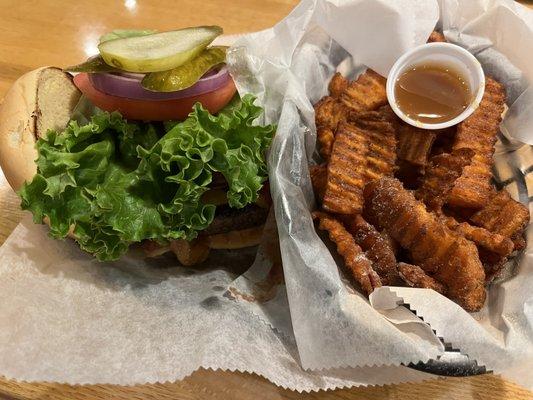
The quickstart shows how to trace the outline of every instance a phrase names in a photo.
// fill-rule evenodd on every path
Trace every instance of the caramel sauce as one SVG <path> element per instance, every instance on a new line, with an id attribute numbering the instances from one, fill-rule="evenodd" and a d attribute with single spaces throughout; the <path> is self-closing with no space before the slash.
<path id="1" fill-rule="evenodd" d="M 470 87 L 463 76 L 449 66 L 433 63 L 412 66 L 400 75 L 395 84 L 395 97 L 398 108 L 409 117 L 414 120 L 424 123 L 434 124 L 448 121 L 460 115 L 469 105 L 472 99 Z"/>

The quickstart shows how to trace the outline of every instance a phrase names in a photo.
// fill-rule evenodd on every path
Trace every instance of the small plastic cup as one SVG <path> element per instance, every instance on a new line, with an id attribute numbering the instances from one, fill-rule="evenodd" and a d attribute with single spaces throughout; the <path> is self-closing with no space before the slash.
<path id="1" fill-rule="evenodd" d="M 394 112 L 405 122 L 416 127 L 426 129 L 443 129 L 457 124 L 471 115 L 478 106 L 483 96 L 485 85 L 485 76 L 481 65 L 477 59 L 469 52 L 461 47 L 450 43 L 442 43 L 430 43 L 419 46 L 403 54 L 395 63 L 391 69 L 388 76 L 386 88 L 387 96 L 389 103 Z M 398 79 L 405 71 L 413 66 L 425 63 L 433 63 L 449 66 L 455 70 L 463 76 L 469 86 L 470 90 L 473 95 L 470 104 L 461 114 L 454 118 L 444 122 L 438 123 L 424 123 L 413 119 L 409 117 L 398 107 L 395 96 L 395 87 Z"/>

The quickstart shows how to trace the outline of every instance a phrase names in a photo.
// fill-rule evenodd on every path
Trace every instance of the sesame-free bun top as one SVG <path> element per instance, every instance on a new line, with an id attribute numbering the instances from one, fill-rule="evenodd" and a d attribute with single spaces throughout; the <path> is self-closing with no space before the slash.
<path id="1" fill-rule="evenodd" d="M 37 159 L 37 152 L 34 146 L 37 138 L 44 136 L 48 129 L 63 129 L 67 125 L 73 110 L 78 102 L 81 94 L 72 82 L 71 76 L 58 68 L 50 67 L 43 67 L 27 73 L 19 78 L 9 90 L 0 106 L 0 165 L 9 183 L 14 190 L 18 190 L 24 182 L 32 179 L 36 172 L 35 160 Z"/>

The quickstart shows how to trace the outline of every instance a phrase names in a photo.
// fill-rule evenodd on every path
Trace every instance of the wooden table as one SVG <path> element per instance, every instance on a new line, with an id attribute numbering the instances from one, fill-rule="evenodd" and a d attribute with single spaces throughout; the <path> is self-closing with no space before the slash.
<path id="1" fill-rule="evenodd" d="M 27 71 L 43 65 L 63 66 L 75 64 L 94 54 L 98 36 L 114 28 L 153 28 L 164 30 L 185 26 L 217 24 L 224 27 L 227 34 L 263 29 L 273 25 L 294 7 L 296 0 L 233 0 L 229 1 L 203 0 L 158 1 L 154 0 L 128 0 L 120 1 L 98 0 L 85 1 L 73 0 L 0 0 L 0 99 L 16 78 Z M 262 378 L 246 374 L 200 370 L 184 380 L 177 383 L 123 387 L 108 385 L 74 386 L 55 384 L 36 384 L 18 383 L 0 378 L 0 399 L 177 399 L 343 399 L 493 399 L 533 399 L 533 394 L 513 384 L 492 375 L 464 378 L 439 379 L 420 384 L 407 384 L 375 388 L 357 388 L 304 395 L 281 389 Z M 9 186 L 0 170 L 0 245 L 6 239 L 22 217 L 18 199 Z"/>

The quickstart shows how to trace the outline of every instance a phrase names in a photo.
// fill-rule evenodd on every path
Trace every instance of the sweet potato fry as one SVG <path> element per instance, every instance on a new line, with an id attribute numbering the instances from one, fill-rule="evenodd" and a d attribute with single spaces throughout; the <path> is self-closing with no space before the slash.
<path id="1" fill-rule="evenodd" d="M 317 129 L 317 140 L 319 147 L 319 153 L 324 160 L 328 161 L 331 155 L 335 138 L 334 132 L 328 128 L 322 127 Z"/>
<path id="2" fill-rule="evenodd" d="M 385 121 L 390 122 L 393 126 L 396 132 L 402 122 L 402 121 L 394 112 L 388 103 L 387 105 L 382 106 L 377 109 L 378 112 L 382 117 Z"/>
<path id="3" fill-rule="evenodd" d="M 346 266 L 350 271 L 355 280 L 360 284 L 364 292 L 368 295 L 377 287 L 381 286 L 380 276 L 373 270 L 370 260 L 366 257 L 361 248 L 345 228 L 341 222 L 331 215 L 323 212 L 313 212 L 313 218 L 319 220 L 319 229 L 327 231 L 330 239 L 335 243 L 339 254 L 344 260 Z"/>
<path id="4" fill-rule="evenodd" d="M 328 96 L 324 96 L 314 107 L 315 111 L 315 120 L 317 127 L 326 127 L 330 129 L 335 130 L 339 122 L 346 117 L 348 112 L 346 108 L 336 100 L 332 97 Z"/>
<path id="5" fill-rule="evenodd" d="M 366 182 L 366 178 L 364 169 L 366 165 L 367 139 L 362 131 L 354 125 L 346 122 L 342 122 L 339 127 L 328 167 L 328 176 L 324 195 L 323 206 L 326 210 L 343 214 L 352 214 L 359 213 L 362 208 L 362 191 Z"/>
<path id="6" fill-rule="evenodd" d="M 514 245 L 511 239 L 505 236 L 491 232 L 481 227 L 472 226 L 466 222 L 459 222 L 452 217 L 442 216 L 442 218 L 448 228 L 463 235 L 467 239 L 473 241 L 479 248 L 481 247 L 489 251 L 497 254 L 501 257 L 506 257 L 513 251 Z"/>
<path id="7" fill-rule="evenodd" d="M 501 190 L 493 195 L 483 209 L 472 215 L 470 219 L 473 224 L 484 228 L 489 231 L 506 237 L 512 239 L 515 244 L 515 249 L 517 250 L 526 243 L 523 240 L 523 232 L 529 221 L 529 211 L 527 207 L 511 198 L 507 191 Z"/>
<path id="8" fill-rule="evenodd" d="M 447 295 L 467 310 L 472 311 L 479 310 L 483 305 L 486 295 L 484 287 L 485 276 L 483 267 L 479 259 L 477 249 L 474 244 L 449 229 L 434 215 L 426 210 L 424 205 L 416 200 L 412 193 L 404 189 L 399 181 L 393 178 L 383 177 L 366 185 L 364 192 L 365 202 L 365 207 L 369 212 L 403 248 L 409 251 L 411 259 L 433 278 L 447 287 Z"/>
<path id="9" fill-rule="evenodd" d="M 319 152 L 324 159 L 328 160 L 331 152 L 334 140 L 334 133 L 340 121 L 345 119 L 348 113 L 347 109 L 339 102 L 332 97 L 326 96 L 319 101 L 315 106 L 315 119 L 317 130 L 317 140 L 319 144 Z"/>
<path id="10" fill-rule="evenodd" d="M 337 127 L 339 123 L 347 118 L 350 113 L 358 113 L 363 111 L 374 110 L 387 103 L 385 88 L 385 84 L 386 80 L 378 74 L 371 70 L 368 70 L 359 76 L 358 79 L 352 82 L 348 82 L 340 73 L 336 73 L 332 78 L 329 85 L 330 96 L 326 96 L 319 101 L 315 106 L 315 119 L 317 130 L 317 139 L 320 146 L 319 151 L 321 155 L 325 160 L 329 159 L 331 153 Z"/>
<path id="11" fill-rule="evenodd" d="M 493 177 L 490 171 L 491 157 L 475 155 L 472 160 L 471 164 L 465 168 L 463 175 L 459 178 L 449 194 L 448 202 L 451 206 L 478 209 L 482 207 L 488 200 L 491 187 L 490 179 Z"/>
<path id="12" fill-rule="evenodd" d="M 320 165 L 314 165 L 309 167 L 311 181 L 315 195 L 317 201 L 321 203 L 323 199 L 326 186 L 327 178 L 327 166 L 325 163 Z"/>
<path id="13" fill-rule="evenodd" d="M 433 31 L 430 35 L 427 41 L 428 43 L 437 42 L 447 42 L 447 41 L 442 33 L 435 31 Z"/>
<path id="14" fill-rule="evenodd" d="M 388 104 L 384 106 L 380 107 L 374 112 L 364 111 L 350 111 L 347 116 L 347 121 L 356 123 L 360 122 L 364 123 L 375 122 L 385 122 L 390 123 L 394 130 L 396 131 L 398 125 L 401 121 L 396 115 L 392 109 Z"/>
<path id="15" fill-rule="evenodd" d="M 356 242 L 363 250 L 370 261 L 372 261 L 373 267 L 379 276 L 383 285 L 389 285 L 391 286 L 399 284 L 399 278 L 394 250 L 391 245 L 388 238 L 384 236 L 379 232 L 360 215 L 359 214 L 351 216 L 345 216 L 343 220 L 345 227 L 352 235 Z"/>
<path id="16" fill-rule="evenodd" d="M 377 73 L 370 69 L 362 74 L 354 81 L 350 82 L 340 96 L 340 102 L 352 111 L 358 112 L 363 111 L 370 111 L 375 110 L 381 106 L 387 104 L 386 87 L 386 79 Z"/>
<path id="17" fill-rule="evenodd" d="M 448 203 L 453 206 L 480 209 L 488 202 L 492 189 L 491 180 L 492 176 L 491 169 L 493 162 L 494 147 L 505 104 L 505 91 L 502 85 L 491 78 L 487 78 L 484 95 L 479 106 L 472 115 L 458 125 L 457 132 L 453 148 L 455 150 L 466 148 L 472 149 L 474 153 L 471 164 L 464 168 L 462 175 L 456 182 L 449 195 Z"/>
<path id="18" fill-rule="evenodd" d="M 340 97 L 341 94 L 347 89 L 348 85 L 348 80 L 342 76 L 339 72 L 338 72 L 333 75 L 328 87 L 329 91 L 331 97 L 336 98 Z"/>
<path id="19" fill-rule="evenodd" d="M 418 166 L 425 166 L 427 163 L 429 154 L 433 143 L 437 135 L 436 133 L 429 130 L 419 128 L 403 123 L 399 125 L 397 132 L 397 138 L 398 142 L 397 151 L 397 158 L 401 160 L 407 161 L 412 164 Z"/>
<path id="20" fill-rule="evenodd" d="M 395 152 L 396 142 L 394 130 L 389 122 L 379 121 L 380 115 L 376 112 L 369 112 L 358 117 L 353 123 L 340 122 L 330 160 L 328 164 L 327 181 L 323 204 L 325 210 L 341 214 L 354 214 L 361 213 L 363 204 L 362 192 L 365 184 L 374 179 L 393 174 L 395 162 Z"/>
<path id="21" fill-rule="evenodd" d="M 418 266 L 401 262 L 399 262 L 397 267 L 399 274 L 401 278 L 408 286 L 421 288 L 425 288 L 432 289 L 441 294 L 445 294 L 446 290 L 444 285 L 433 278 L 426 274 L 424 270 Z"/>
<path id="22" fill-rule="evenodd" d="M 449 192 L 453 187 L 456 181 L 461 175 L 465 167 L 470 164 L 474 152 L 470 149 L 465 148 L 457 150 L 451 154 L 444 153 L 431 158 L 424 177 L 423 177 L 421 185 L 415 193 L 416 198 L 424 202 L 429 210 L 439 212 L 444 204 Z"/>

